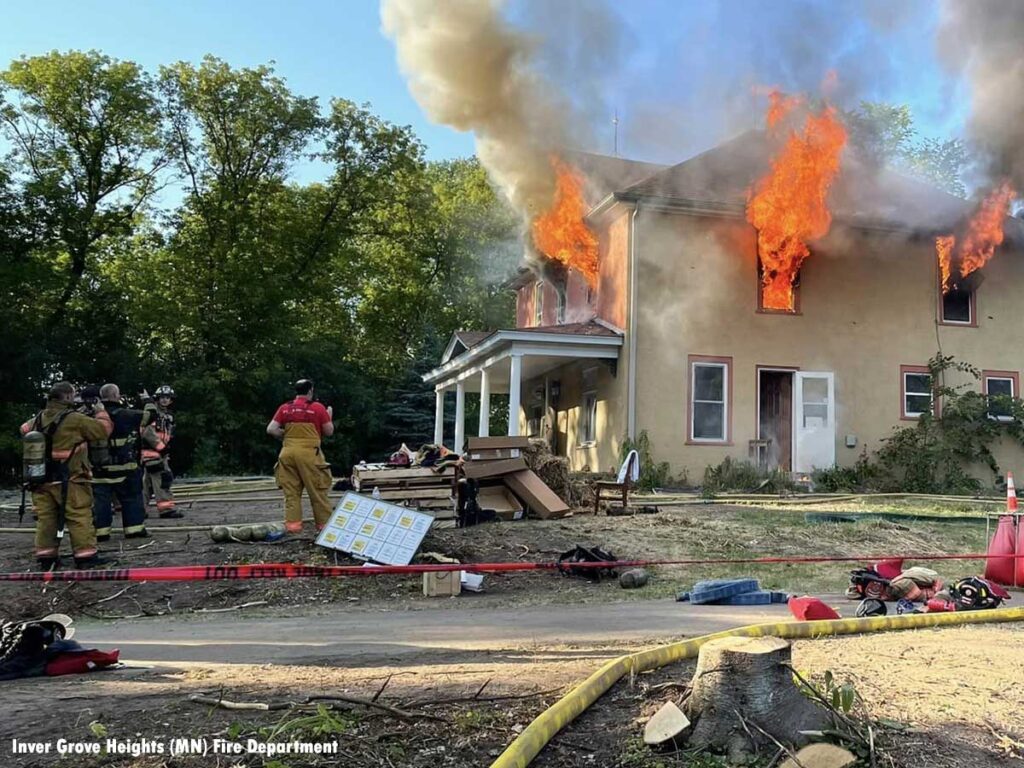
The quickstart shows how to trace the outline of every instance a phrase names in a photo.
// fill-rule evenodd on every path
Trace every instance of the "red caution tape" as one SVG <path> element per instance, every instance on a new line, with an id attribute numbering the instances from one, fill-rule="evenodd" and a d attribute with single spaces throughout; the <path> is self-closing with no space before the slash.
<path id="1" fill-rule="evenodd" d="M 312 566 L 287 563 L 200 566 L 202 565 L 12 573 L 0 573 L 0 581 L 52 582 L 57 581 L 186 581 L 297 578 L 330 578 L 354 576 L 401 575 L 437 572 L 467 571 L 477 573 L 490 573 L 587 568 L 623 568 L 646 566 L 680 565 L 766 564 L 837 562 L 868 563 L 897 558 L 919 561 L 964 560 L 985 560 L 1006 555 L 972 554 L 931 555 L 831 556 L 783 557 L 671 560 L 624 560 L 605 562 L 524 562 L 361 566 Z M 1008 557 L 1024 558 L 1023 553 Z"/>

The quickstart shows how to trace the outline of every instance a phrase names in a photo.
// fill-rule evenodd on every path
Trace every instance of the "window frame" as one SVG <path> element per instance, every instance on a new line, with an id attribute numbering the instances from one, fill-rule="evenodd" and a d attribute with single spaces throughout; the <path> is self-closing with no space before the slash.
<path id="1" fill-rule="evenodd" d="M 567 287 L 563 284 L 554 284 L 556 299 L 556 325 L 564 325 L 566 321 L 567 305 Z"/>
<path id="2" fill-rule="evenodd" d="M 765 308 L 763 304 L 762 278 L 763 266 L 759 254 L 755 260 L 755 282 L 756 312 L 760 314 L 781 315 L 787 316 L 802 315 L 801 300 L 802 266 L 798 271 L 793 286 L 794 301 L 792 310 L 786 310 Z"/>
<path id="3" fill-rule="evenodd" d="M 1010 381 L 1011 385 L 1011 398 L 1016 398 L 1020 397 L 1019 382 L 1019 373 L 1016 371 L 992 370 L 982 370 L 982 392 L 986 397 L 990 396 L 988 389 L 988 381 L 995 380 Z M 1005 423 L 1013 421 L 1013 416 L 997 415 L 987 413 L 988 417 L 993 420 Z"/>
<path id="4" fill-rule="evenodd" d="M 544 284 L 544 280 L 539 280 L 534 284 L 533 309 L 533 323 L 534 327 L 539 327 L 543 325 Z"/>
<path id="5" fill-rule="evenodd" d="M 935 393 L 935 384 L 933 375 L 928 366 L 912 365 L 900 365 L 899 372 L 900 420 L 906 420 L 917 421 L 926 412 L 907 411 L 907 395 L 920 396 L 925 393 L 916 392 L 908 393 L 906 387 L 907 375 L 919 375 L 923 374 L 928 376 L 931 384 L 931 407 L 928 415 L 938 415 L 940 411 L 939 403 Z"/>
<path id="6" fill-rule="evenodd" d="M 596 443 L 596 423 L 597 415 L 598 393 L 596 389 L 590 389 L 581 393 L 580 419 L 577 434 L 577 441 L 578 447 L 590 447 Z M 590 403 L 592 397 L 592 409 Z"/>
<path id="7" fill-rule="evenodd" d="M 686 433 L 686 445 L 732 446 L 733 384 L 733 357 L 701 355 L 689 355 L 687 361 L 688 381 L 686 391 L 687 404 Z M 695 379 L 697 366 L 718 367 L 723 370 L 723 433 L 721 438 L 699 438 L 694 436 L 695 421 L 694 417 L 695 405 Z"/>
<path id="8" fill-rule="evenodd" d="M 940 325 L 965 328 L 978 328 L 977 290 L 977 286 L 973 287 L 968 291 L 970 298 L 969 305 L 970 317 L 970 321 L 946 320 L 944 313 L 944 296 L 941 275 L 937 276 L 937 320 Z"/>

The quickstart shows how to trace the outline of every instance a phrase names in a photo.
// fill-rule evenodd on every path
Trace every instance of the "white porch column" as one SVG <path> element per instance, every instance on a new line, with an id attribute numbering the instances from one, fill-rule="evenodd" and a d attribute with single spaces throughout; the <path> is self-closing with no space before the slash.
<path id="1" fill-rule="evenodd" d="M 435 411 L 434 442 L 437 446 L 443 444 L 444 408 L 444 389 L 440 387 L 435 387 Z"/>
<path id="2" fill-rule="evenodd" d="M 480 375 L 480 408 L 478 434 L 481 437 L 489 437 L 490 386 L 488 370 L 484 369 Z"/>
<path id="3" fill-rule="evenodd" d="M 508 436 L 519 436 L 520 402 L 521 398 L 522 356 L 514 353 L 510 358 L 509 406 L 508 425 Z"/>
<path id="4" fill-rule="evenodd" d="M 456 453 L 462 453 L 465 441 L 465 387 L 464 382 L 460 380 L 456 386 L 455 438 L 454 449 Z"/>

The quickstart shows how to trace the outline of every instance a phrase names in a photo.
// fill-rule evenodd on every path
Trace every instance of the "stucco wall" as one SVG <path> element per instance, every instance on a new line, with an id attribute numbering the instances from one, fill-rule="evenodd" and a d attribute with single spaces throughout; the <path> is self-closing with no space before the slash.
<path id="1" fill-rule="evenodd" d="M 864 447 L 873 452 L 894 427 L 912 423 L 901 419 L 900 365 L 925 365 L 938 349 L 983 369 L 1019 371 L 1024 367 L 1020 289 L 1024 284 L 1024 262 L 1017 253 L 999 252 L 986 269 L 986 279 L 977 292 L 978 328 L 936 325 L 937 293 L 935 258 L 932 242 L 893 234 L 852 232 L 837 228 L 812 254 L 801 271 L 800 315 L 757 313 L 755 232 L 740 220 L 696 217 L 645 210 L 638 218 L 637 428 L 648 430 L 656 458 L 669 461 L 676 473 L 685 470 L 692 481 L 700 481 L 704 468 L 728 456 L 747 458 L 749 440 L 756 438 L 756 365 L 834 372 L 837 407 L 836 462 L 851 465 Z M 688 354 L 732 357 L 732 446 L 687 445 Z M 1004 467 L 1024 472 L 1024 452 L 1007 444 L 996 451 Z M 857 447 L 845 447 L 846 434 L 856 435 Z"/>

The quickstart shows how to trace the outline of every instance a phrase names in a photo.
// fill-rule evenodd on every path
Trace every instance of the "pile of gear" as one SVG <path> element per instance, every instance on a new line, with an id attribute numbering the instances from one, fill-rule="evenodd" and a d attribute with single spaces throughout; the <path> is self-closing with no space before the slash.
<path id="1" fill-rule="evenodd" d="M 1010 599 L 1010 594 L 1001 586 L 985 578 L 974 576 L 963 578 L 945 585 L 934 570 L 918 566 L 904 568 L 902 559 L 881 561 L 868 567 L 851 570 L 850 583 L 846 594 L 848 598 L 861 601 L 857 610 L 858 617 L 888 615 L 887 603 L 894 601 L 897 614 L 993 609 Z"/>
<path id="2" fill-rule="evenodd" d="M 101 670 L 118 664 L 119 650 L 108 652 L 84 648 L 72 639 L 74 631 L 72 618 L 64 614 L 51 614 L 41 619 L 25 621 L 0 621 L 0 681 L 35 676 L 56 676 Z"/>

